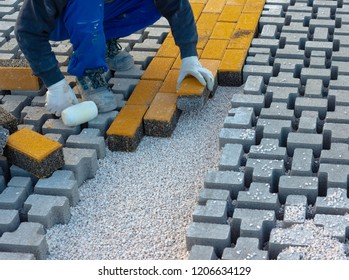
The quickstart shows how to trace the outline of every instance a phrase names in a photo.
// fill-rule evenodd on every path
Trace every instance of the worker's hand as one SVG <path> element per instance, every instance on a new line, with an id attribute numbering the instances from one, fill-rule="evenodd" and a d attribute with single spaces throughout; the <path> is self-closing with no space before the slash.
<path id="1" fill-rule="evenodd" d="M 58 117 L 60 117 L 63 110 L 69 107 L 78 103 L 78 99 L 77 99 L 75 94 L 71 87 L 67 83 L 66 79 L 62 79 L 62 80 L 48 87 L 48 90 L 46 96 L 46 103 L 45 105 L 47 109 L 50 113 L 54 114 Z"/>
<path id="2" fill-rule="evenodd" d="M 213 90 L 214 80 L 213 74 L 207 69 L 203 67 L 202 66 L 199 61 L 197 56 L 191 56 L 182 59 L 182 63 L 177 83 L 176 89 L 178 90 L 180 85 L 184 79 L 187 75 L 191 75 L 195 77 L 203 86 L 207 86 L 207 88 L 211 91 Z"/>

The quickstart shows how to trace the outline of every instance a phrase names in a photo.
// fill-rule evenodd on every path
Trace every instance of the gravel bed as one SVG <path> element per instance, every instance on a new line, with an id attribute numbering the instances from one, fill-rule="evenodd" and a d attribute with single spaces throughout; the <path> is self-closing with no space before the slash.
<path id="1" fill-rule="evenodd" d="M 72 216 L 70 222 L 64 225 L 57 225 L 47 231 L 46 235 L 50 250 L 49 259 L 73 260 L 100 259 L 122 259 L 126 260 L 137 259 L 156 259 L 175 260 L 187 258 L 186 241 L 185 242 L 187 226 L 191 223 L 191 216 L 197 201 L 198 191 L 202 188 L 205 176 L 208 171 L 217 168 L 220 156 L 218 137 L 225 118 L 231 108 L 231 100 L 234 93 L 241 92 L 242 88 L 218 87 L 215 96 L 209 100 L 203 109 L 191 112 L 183 112 L 171 138 L 160 138 L 146 137 L 142 140 L 136 152 L 130 153 L 108 151 L 105 159 L 99 161 L 99 170 L 94 178 L 85 182 L 80 188 L 81 200 L 77 206 L 71 208 Z"/>

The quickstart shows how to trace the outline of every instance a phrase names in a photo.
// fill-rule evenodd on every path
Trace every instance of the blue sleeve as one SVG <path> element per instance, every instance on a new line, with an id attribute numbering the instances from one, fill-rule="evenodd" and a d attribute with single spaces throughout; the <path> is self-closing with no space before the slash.
<path id="1" fill-rule="evenodd" d="M 58 66 L 58 62 L 52 50 L 49 42 L 50 34 L 55 26 L 55 20 L 62 12 L 68 0 L 24 0 L 22 7 L 19 13 L 15 27 L 15 33 L 19 46 L 25 57 L 28 61 L 32 69 L 34 74 L 38 76 L 42 79 L 46 86 L 49 86 L 64 78 Z"/>
<path id="2" fill-rule="evenodd" d="M 175 40 L 176 45 L 178 45 L 180 49 L 182 58 L 190 56 L 197 56 L 197 52 L 196 47 L 198 40 L 198 35 L 192 9 L 188 0 L 166 0 L 168 1 L 160 0 L 155 0 L 155 3 L 160 12 L 169 22 L 173 36 Z"/>

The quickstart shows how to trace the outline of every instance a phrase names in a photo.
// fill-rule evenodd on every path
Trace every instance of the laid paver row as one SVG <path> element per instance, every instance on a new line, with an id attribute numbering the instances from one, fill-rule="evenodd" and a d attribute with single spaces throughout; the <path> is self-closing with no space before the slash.
<path id="1" fill-rule="evenodd" d="M 348 147 L 347 87 L 345 81 L 348 77 L 347 64 L 349 51 L 345 37 L 348 33 L 348 17 L 349 1 L 267 0 L 258 25 L 258 37 L 252 40 L 243 70 L 244 94 L 236 94 L 231 101 L 232 108 L 225 120 L 220 135 L 221 157 L 218 170 L 209 172 L 199 195 L 198 204 L 193 213 L 193 221 L 187 232 L 187 246 L 190 251 L 189 259 L 300 259 L 304 257 L 299 253 L 283 253 L 284 249 L 297 246 L 306 247 L 311 245 L 314 234 L 304 225 L 311 221 L 318 227 L 323 228 L 334 238 L 344 244 L 348 236 Z"/>

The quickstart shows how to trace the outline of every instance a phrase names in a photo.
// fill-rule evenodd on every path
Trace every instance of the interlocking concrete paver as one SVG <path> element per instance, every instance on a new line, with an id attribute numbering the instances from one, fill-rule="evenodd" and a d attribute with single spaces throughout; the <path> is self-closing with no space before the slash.
<path id="1" fill-rule="evenodd" d="M 190 254 L 188 258 L 188 260 L 217 260 L 217 258 L 216 254 L 214 250 L 214 247 L 210 246 L 197 245 L 193 245 L 191 249 Z"/>
<path id="2" fill-rule="evenodd" d="M 268 260 L 268 252 L 263 250 L 259 250 L 259 241 L 257 238 L 245 237 L 240 237 L 237 239 L 236 246 L 233 248 L 225 248 L 225 249 L 222 256 L 222 260 Z"/>
<path id="3" fill-rule="evenodd" d="M 285 227 L 289 227 L 295 224 L 302 224 L 305 222 L 307 215 L 307 208 L 308 204 L 307 201 L 307 197 L 303 195 L 293 195 L 293 194 L 287 196 L 285 204 L 284 215 L 283 220 L 283 224 Z"/>
<path id="4" fill-rule="evenodd" d="M 227 202 L 222 200 L 207 200 L 205 204 L 206 205 L 197 205 L 194 210 L 192 216 L 193 222 L 204 223 L 209 223 L 226 224 L 228 216 L 227 215 Z"/>

